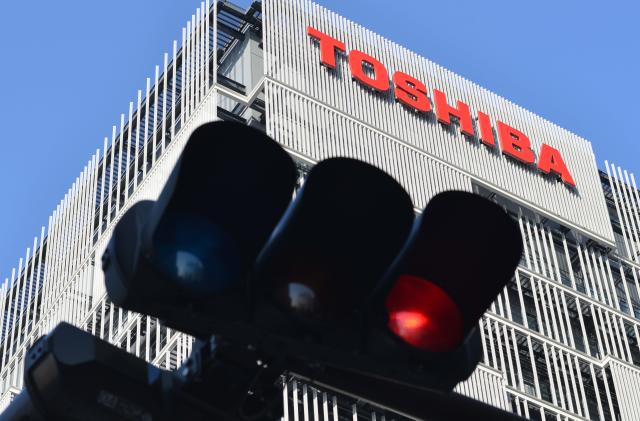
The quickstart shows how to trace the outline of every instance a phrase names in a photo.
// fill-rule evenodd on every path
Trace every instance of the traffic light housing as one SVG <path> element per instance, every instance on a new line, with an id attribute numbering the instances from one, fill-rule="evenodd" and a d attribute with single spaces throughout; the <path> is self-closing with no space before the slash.
<path id="1" fill-rule="evenodd" d="M 233 123 L 209 123 L 194 132 L 157 202 L 139 202 L 126 213 L 116 228 L 104 261 L 109 298 L 122 307 L 162 318 L 170 326 L 201 337 L 219 333 L 230 340 L 264 349 L 268 357 L 287 360 L 300 369 L 317 365 L 339 367 L 420 386 L 449 390 L 470 375 L 480 359 L 481 347 L 477 321 L 513 274 L 523 249 L 516 223 L 497 205 L 472 193 L 452 191 L 435 195 L 417 219 L 409 195 L 392 177 L 372 165 L 350 158 L 330 158 L 314 166 L 291 202 L 296 173 L 292 160 L 282 148 L 264 134 Z"/>
<path id="2" fill-rule="evenodd" d="M 103 260 L 107 292 L 114 303 L 127 309 L 159 317 L 173 327 L 197 336 L 208 337 L 214 329 L 212 321 L 227 321 L 231 323 L 247 318 L 245 278 L 255 259 L 291 199 L 296 179 L 295 165 L 287 153 L 274 141 L 259 131 L 237 123 L 213 122 L 199 127 L 192 133 L 158 200 L 138 202 L 126 212 L 116 226 Z"/>
<path id="3" fill-rule="evenodd" d="M 256 323 L 267 330 L 300 337 L 312 335 L 318 340 L 343 333 L 355 340 L 333 341 L 344 345 L 359 341 L 352 333 L 362 330 L 362 305 L 405 241 L 414 219 L 412 202 L 405 190 L 391 177 L 382 171 L 364 162 L 346 158 L 333 158 L 321 162 L 312 168 L 304 183 L 257 260 L 250 283 L 256 310 Z"/>
<path id="4" fill-rule="evenodd" d="M 478 195 L 460 191 L 446 191 L 434 196 L 415 222 L 412 232 L 402 250 L 381 281 L 370 305 L 370 326 L 366 352 L 390 371 L 405 372 L 405 383 L 420 384 L 448 391 L 472 373 L 481 358 L 482 346 L 478 323 L 483 314 L 514 274 L 523 250 L 521 234 L 515 221 L 498 205 Z"/>
<path id="5" fill-rule="evenodd" d="M 401 254 L 389 270 L 380 288 L 379 297 L 384 297 L 388 328 L 399 338 L 412 346 L 432 352 L 446 352 L 458 345 L 478 323 L 479 319 L 513 275 L 523 250 L 521 235 L 516 222 L 498 205 L 477 195 L 461 191 L 446 191 L 432 198 L 422 214 L 416 221 L 415 227 Z"/>

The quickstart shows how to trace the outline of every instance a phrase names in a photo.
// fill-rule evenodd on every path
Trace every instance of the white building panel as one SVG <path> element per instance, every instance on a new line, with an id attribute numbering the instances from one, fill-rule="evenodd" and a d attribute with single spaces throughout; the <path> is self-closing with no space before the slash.
<path id="1" fill-rule="evenodd" d="M 454 391 L 464 395 L 484 402 L 507 411 L 511 410 L 505 391 L 505 383 L 503 373 L 497 370 L 491 368 L 483 364 L 480 364 L 468 379 L 460 383 L 455 387 Z"/>
<path id="2" fill-rule="evenodd" d="M 326 105 L 305 96 L 276 82 L 265 81 L 265 94 L 267 109 L 267 133 L 294 153 L 312 162 L 316 162 L 330 157 L 343 156 L 360 159 L 375 165 L 395 177 L 412 196 L 415 207 L 422 209 L 431 197 L 439 192 L 450 189 L 472 191 L 472 186 L 469 177 L 452 167 L 437 160 L 420 150 L 397 140 L 380 131 L 337 111 Z"/>
<path id="3" fill-rule="evenodd" d="M 610 366 L 611 374 L 613 379 L 613 383 L 618 399 L 620 410 L 621 421 L 640 421 L 640 374 L 637 369 L 624 363 L 612 359 Z"/>
<path id="4" fill-rule="evenodd" d="M 571 227 L 578 227 L 594 238 L 612 245 L 614 240 L 599 182 L 596 161 L 589 142 L 412 52 L 308 0 L 265 0 L 263 4 L 265 65 L 266 77 L 354 119 L 362 124 L 448 165 L 489 187 Z M 380 60 L 386 67 L 390 76 L 399 69 L 426 83 L 430 97 L 434 88 L 446 92 L 449 104 L 459 100 L 470 105 L 472 117 L 480 110 L 491 116 L 494 124 L 498 119 L 528 135 L 537 154 L 543 142 L 560 151 L 577 185 L 575 192 L 561 183 L 492 150 L 464 137 L 457 128 L 447 129 L 437 122 L 433 113 L 421 114 L 409 111 L 394 100 L 392 90 L 384 94 L 374 93 L 352 80 L 345 53 L 337 54 L 337 69 L 330 70 L 321 65 L 318 44 L 306 33 L 309 25 L 344 42 L 347 50 L 360 50 Z M 335 121 L 327 121 L 327 128 L 333 129 Z M 317 148 L 331 148 L 331 145 L 317 145 Z"/>

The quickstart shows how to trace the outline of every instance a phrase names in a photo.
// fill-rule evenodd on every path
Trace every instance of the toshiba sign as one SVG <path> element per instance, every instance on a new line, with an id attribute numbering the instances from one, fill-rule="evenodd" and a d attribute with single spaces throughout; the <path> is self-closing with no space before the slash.
<path id="1" fill-rule="evenodd" d="M 543 173 L 555 175 L 566 185 L 575 188 L 576 184 L 560 152 L 548 144 L 542 143 L 536 159 L 529 137 L 523 132 L 500 121 L 496 121 L 494 130 L 490 115 L 478 110 L 475 124 L 468 104 L 458 100 L 454 106 L 449 103 L 445 93 L 437 89 L 433 89 L 431 95 L 423 82 L 404 72 L 396 71 L 391 77 L 384 64 L 366 53 L 355 49 L 347 52 L 344 42 L 334 38 L 312 27 L 307 27 L 308 35 L 320 42 L 320 63 L 330 69 L 336 69 L 336 52 L 346 53 L 352 78 L 360 84 L 375 91 L 386 92 L 392 89 L 395 99 L 416 113 L 435 113 L 437 120 L 442 124 L 450 126 L 452 116 L 458 120 L 461 133 L 471 140 L 480 142 L 488 148 L 498 148 L 503 154 Z"/>

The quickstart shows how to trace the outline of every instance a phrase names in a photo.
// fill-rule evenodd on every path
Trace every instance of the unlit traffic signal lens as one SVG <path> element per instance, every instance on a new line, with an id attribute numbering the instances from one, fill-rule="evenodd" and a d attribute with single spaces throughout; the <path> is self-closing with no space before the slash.
<path id="1" fill-rule="evenodd" d="M 234 282 L 242 276 L 242 270 L 241 256 L 236 243 L 231 235 L 218 225 L 199 215 L 188 213 L 173 214 L 162 223 L 154 235 L 152 261 L 163 275 L 172 280 L 178 288 L 196 295 L 201 294 L 221 293 L 233 286 Z"/>

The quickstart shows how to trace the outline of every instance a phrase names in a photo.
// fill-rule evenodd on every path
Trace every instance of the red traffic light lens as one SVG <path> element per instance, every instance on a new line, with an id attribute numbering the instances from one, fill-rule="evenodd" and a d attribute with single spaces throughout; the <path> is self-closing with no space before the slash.
<path id="1" fill-rule="evenodd" d="M 463 324 L 461 312 L 455 302 L 437 285 L 425 279 L 410 275 L 402 275 L 397 279 L 386 298 L 385 306 L 388 313 L 388 327 L 396 335 L 405 342 L 415 347 L 432 352 L 441 352 L 450 351 L 462 342 Z"/>

